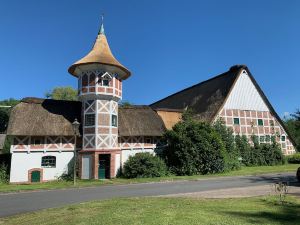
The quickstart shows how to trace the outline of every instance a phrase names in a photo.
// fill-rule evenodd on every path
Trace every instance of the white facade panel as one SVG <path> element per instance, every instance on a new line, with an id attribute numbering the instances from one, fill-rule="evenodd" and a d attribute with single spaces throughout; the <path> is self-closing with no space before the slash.
<path id="1" fill-rule="evenodd" d="M 122 167 L 127 160 L 128 160 L 129 156 L 132 156 L 138 153 L 144 152 L 148 152 L 152 154 L 155 154 L 154 149 L 135 149 L 129 150 L 131 149 L 128 149 L 120 151 L 122 152 Z"/>
<path id="2" fill-rule="evenodd" d="M 121 163 L 120 154 L 116 154 L 115 157 L 115 175 L 118 175 L 119 169 L 120 171 Z"/>
<path id="3" fill-rule="evenodd" d="M 29 153 L 25 152 L 18 153 L 13 153 L 12 156 L 11 161 L 10 182 L 29 182 L 28 177 L 28 170 L 35 168 L 39 168 L 43 169 L 43 177 L 41 177 L 44 181 L 49 180 L 55 180 L 64 173 L 67 173 L 69 168 L 72 166 L 71 160 L 73 159 L 74 153 L 72 152 L 45 152 L 47 153 L 41 152 L 33 152 Z M 41 167 L 41 161 L 43 156 L 56 156 L 56 168 L 47 168 Z"/>
<path id="4" fill-rule="evenodd" d="M 225 109 L 231 109 L 248 110 L 265 111 L 269 111 L 268 107 L 267 106 L 263 100 L 255 86 L 252 82 L 249 76 L 246 71 L 243 71 L 239 77 L 228 98 L 224 106 Z"/>
<path id="5" fill-rule="evenodd" d="M 80 178 L 85 179 L 91 179 L 92 177 L 92 156 L 90 155 L 83 155 L 82 158 L 82 177 Z"/>

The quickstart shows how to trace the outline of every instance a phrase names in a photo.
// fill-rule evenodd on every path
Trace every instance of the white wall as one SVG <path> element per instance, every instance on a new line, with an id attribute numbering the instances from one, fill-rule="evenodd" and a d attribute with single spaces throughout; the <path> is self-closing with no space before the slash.
<path id="1" fill-rule="evenodd" d="M 43 180 L 52 180 L 57 179 L 61 175 L 68 172 L 68 166 L 69 162 L 73 159 L 74 153 L 72 152 L 45 152 L 47 153 L 41 152 L 29 152 L 31 153 L 24 152 L 19 153 L 13 153 L 12 156 L 11 161 L 10 182 L 28 182 L 28 170 L 35 168 L 41 168 L 43 169 Z M 56 156 L 56 168 L 42 168 L 41 166 L 41 160 L 42 156 Z"/>
<path id="2" fill-rule="evenodd" d="M 231 109 L 250 110 L 265 111 L 269 111 L 269 110 L 267 106 L 264 102 L 262 98 L 254 85 L 251 80 L 246 71 L 243 71 L 232 90 L 230 95 L 227 100 L 224 106 L 225 109 Z"/>
<path id="3" fill-rule="evenodd" d="M 116 154 L 115 157 L 115 175 L 118 175 L 119 170 L 121 166 L 121 163 L 120 154 Z"/>
<path id="4" fill-rule="evenodd" d="M 122 149 L 121 153 L 122 155 L 121 165 L 123 166 L 124 163 L 128 160 L 129 156 L 132 156 L 136 154 L 136 153 L 147 152 L 154 154 L 155 154 L 154 149 L 131 149 L 133 150 L 129 149 Z"/>

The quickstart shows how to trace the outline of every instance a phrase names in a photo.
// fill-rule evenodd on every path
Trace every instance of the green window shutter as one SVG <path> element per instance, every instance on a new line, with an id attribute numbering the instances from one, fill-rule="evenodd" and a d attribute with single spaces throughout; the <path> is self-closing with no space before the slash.
<path id="1" fill-rule="evenodd" d="M 239 118 L 234 118 L 234 125 L 239 125 L 240 123 Z"/>
<path id="2" fill-rule="evenodd" d="M 258 119 L 257 123 L 258 121 L 258 126 L 263 126 L 263 120 L 262 119 Z"/>

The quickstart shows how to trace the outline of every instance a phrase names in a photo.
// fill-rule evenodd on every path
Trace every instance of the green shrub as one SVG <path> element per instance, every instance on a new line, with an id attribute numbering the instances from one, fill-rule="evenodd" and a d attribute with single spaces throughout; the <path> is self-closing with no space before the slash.
<path id="1" fill-rule="evenodd" d="M 235 140 L 232 128 L 228 128 L 223 121 L 219 120 L 218 120 L 214 123 L 213 127 L 217 132 L 220 136 L 224 144 L 227 155 L 225 159 L 225 171 L 227 171 L 236 170 L 241 168 L 241 164 L 239 160 L 240 156 L 239 148 L 236 147 Z"/>
<path id="2" fill-rule="evenodd" d="M 175 125 L 172 130 L 167 131 L 164 136 L 165 139 L 168 144 L 162 153 L 167 165 L 174 174 L 181 175 L 203 174 L 223 172 L 226 168 L 226 160 L 229 158 L 222 140 L 220 136 L 209 124 L 188 119 L 180 122 Z"/>
<path id="3" fill-rule="evenodd" d="M 252 164 L 252 158 L 251 145 L 250 145 L 248 140 L 246 136 L 244 135 L 242 136 L 238 135 L 235 137 L 235 141 L 237 150 L 240 154 L 241 160 L 242 160 L 242 164 L 246 166 L 251 166 Z"/>
<path id="4" fill-rule="evenodd" d="M 263 163 L 262 165 L 266 165 L 270 166 L 284 164 L 285 161 L 281 149 L 277 143 L 274 143 L 270 144 L 260 144 L 259 149 L 259 150 L 261 153 L 261 155 Z"/>
<path id="5" fill-rule="evenodd" d="M 0 165 L 0 183 L 8 183 L 9 179 L 9 175 L 8 166 L 3 163 L 1 164 Z"/>
<path id="6" fill-rule="evenodd" d="M 133 156 L 130 156 L 128 160 L 125 163 L 123 169 L 123 176 L 127 178 L 132 178 L 153 177 L 158 177 L 165 176 L 168 174 L 166 165 L 162 159 L 149 153 L 145 152 L 146 153 L 138 153 Z"/>
<path id="7" fill-rule="evenodd" d="M 287 156 L 287 159 L 288 163 L 296 164 L 300 164 L 300 153 L 297 153 L 289 156 Z"/>

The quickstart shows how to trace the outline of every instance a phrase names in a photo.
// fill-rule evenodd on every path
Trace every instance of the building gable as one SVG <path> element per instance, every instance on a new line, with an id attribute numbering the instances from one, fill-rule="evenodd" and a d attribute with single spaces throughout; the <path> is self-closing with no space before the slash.
<path id="1" fill-rule="evenodd" d="M 250 78 L 246 70 L 243 70 L 238 77 L 224 105 L 224 109 L 230 109 L 249 110 L 266 111 L 270 111 L 268 107 Z"/>

